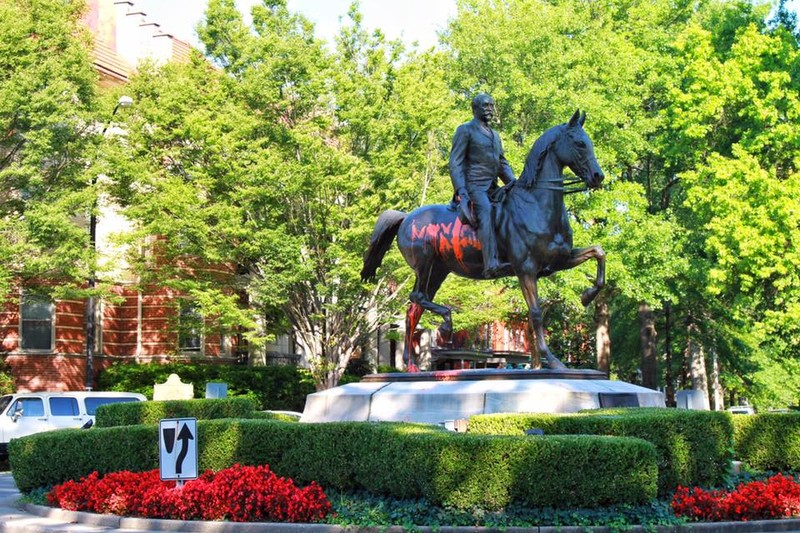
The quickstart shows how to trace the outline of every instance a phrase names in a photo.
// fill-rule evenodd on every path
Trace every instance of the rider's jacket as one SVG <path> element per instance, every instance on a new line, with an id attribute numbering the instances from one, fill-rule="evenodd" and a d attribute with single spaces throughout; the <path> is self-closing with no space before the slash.
<path id="1" fill-rule="evenodd" d="M 505 184 L 515 180 L 513 172 L 505 157 L 499 134 L 492 130 L 481 127 L 479 119 L 474 119 L 457 127 L 453 140 L 449 163 L 450 176 L 455 190 L 466 189 L 471 196 L 475 192 L 488 192 L 496 182 L 498 176 Z"/>

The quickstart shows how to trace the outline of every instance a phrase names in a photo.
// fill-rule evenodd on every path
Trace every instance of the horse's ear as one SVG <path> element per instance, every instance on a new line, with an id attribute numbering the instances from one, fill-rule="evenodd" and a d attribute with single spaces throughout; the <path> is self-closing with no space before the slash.
<path id="1" fill-rule="evenodd" d="M 584 125 L 586 118 L 586 114 L 587 113 L 583 112 L 579 120 L 579 124 L 582 126 Z"/>
<path id="2" fill-rule="evenodd" d="M 568 124 L 568 127 L 572 127 L 576 126 L 579 122 L 580 118 L 580 110 L 576 108 L 576 111 L 571 118 Z"/>

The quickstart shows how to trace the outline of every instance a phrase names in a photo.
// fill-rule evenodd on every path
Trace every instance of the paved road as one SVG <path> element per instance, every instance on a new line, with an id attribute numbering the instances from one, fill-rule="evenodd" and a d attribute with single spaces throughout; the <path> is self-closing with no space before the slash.
<path id="1" fill-rule="evenodd" d="M 403 531 L 400 527 L 382 528 L 354 528 L 345 530 L 338 526 L 307 524 L 279 524 L 212 522 L 193 522 L 169 520 L 153 520 L 72 512 L 38 506 L 24 505 L 18 502 L 21 496 L 9 472 L 0 473 L 0 533 L 109 533 L 164 532 L 211 533 L 396 533 Z M 800 533 L 800 519 L 763 522 L 708 524 L 698 524 L 677 529 L 681 533 Z M 590 530 L 596 533 L 607 533 L 605 528 L 583 528 L 561 527 L 505 528 L 501 530 L 490 528 L 462 527 L 440 527 L 435 530 L 440 533 L 528 533 L 585 533 Z M 422 527 L 414 529 L 421 533 L 432 533 L 432 528 Z M 658 533 L 667 533 L 673 530 L 658 527 Z M 641 528 L 633 528 L 630 533 L 641 533 Z"/>

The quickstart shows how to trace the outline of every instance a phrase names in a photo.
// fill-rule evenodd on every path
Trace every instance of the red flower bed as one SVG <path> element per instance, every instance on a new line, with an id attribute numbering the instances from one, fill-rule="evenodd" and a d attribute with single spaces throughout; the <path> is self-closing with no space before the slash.
<path id="1" fill-rule="evenodd" d="M 733 492 L 721 491 L 708 491 L 698 488 L 691 489 L 684 487 L 678 487 L 672 501 L 672 507 L 676 515 L 699 521 L 741 521 L 784 518 L 800 516 L 800 484 L 790 477 L 779 474 L 764 481 L 756 481 L 739 485 Z"/>
<path id="2" fill-rule="evenodd" d="M 51 504 L 70 510 L 155 518 L 190 520 L 196 519 L 211 520 L 289 522 L 314 522 L 322 520 L 331 511 L 331 505 L 320 486 L 313 482 L 305 488 L 298 488 L 291 479 L 278 477 L 266 466 L 242 466 L 238 464 L 218 472 L 207 471 L 195 480 L 187 481 L 183 488 L 177 488 L 175 482 L 160 481 L 158 470 L 136 473 L 126 471 L 108 474 L 102 478 L 95 472 L 79 481 L 69 481 L 54 487 L 47 497 Z"/>

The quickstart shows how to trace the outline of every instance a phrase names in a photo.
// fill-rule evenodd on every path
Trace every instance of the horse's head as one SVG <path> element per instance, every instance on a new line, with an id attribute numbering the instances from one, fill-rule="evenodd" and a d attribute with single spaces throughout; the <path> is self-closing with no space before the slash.
<path id="1" fill-rule="evenodd" d="M 591 140 L 583 128 L 586 117 L 586 113 L 582 114 L 577 110 L 566 125 L 561 135 L 559 135 L 553 146 L 555 154 L 562 166 L 568 167 L 591 189 L 599 188 L 604 178 L 604 174 L 597 161 Z"/>

